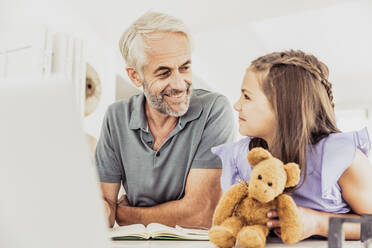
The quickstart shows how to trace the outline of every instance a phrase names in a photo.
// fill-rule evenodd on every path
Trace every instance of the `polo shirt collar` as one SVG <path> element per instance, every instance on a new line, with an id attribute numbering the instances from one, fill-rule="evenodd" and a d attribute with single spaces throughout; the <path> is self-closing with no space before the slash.
<path id="1" fill-rule="evenodd" d="M 179 118 L 179 120 L 178 125 L 179 125 L 183 128 L 187 123 L 194 120 L 198 118 L 202 112 L 203 108 L 202 104 L 200 103 L 198 98 L 196 96 L 194 91 L 193 90 L 190 100 L 190 102 L 188 110 L 184 115 Z"/>
<path id="2" fill-rule="evenodd" d="M 145 106 L 144 108 L 145 101 L 145 97 L 143 93 L 140 94 L 136 96 L 133 102 L 129 126 L 130 129 L 141 129 L 144 131 L 148 132 L 149 130 L 145 113 Z"/>
<path id="3" fill-rule="evenodd" d="M 134 103 L 132 109 L 131 117 L 129 125 L 129 129 L 141 129 L 144 131 L 149 132 L 149 129 L 145 112 L 145 106 L 144 108 L 145 101 L 145 97 L 143 93 L 140 93 L 136 99 L 134 99 Z M 182 128 L 189 122 L 194 120 L 198 118 L 202 111 L 202 104 L 198 100 L 193 91 L 191 96 L 188 111 L 184 115 L 179 118 L 178 125 Z"/>

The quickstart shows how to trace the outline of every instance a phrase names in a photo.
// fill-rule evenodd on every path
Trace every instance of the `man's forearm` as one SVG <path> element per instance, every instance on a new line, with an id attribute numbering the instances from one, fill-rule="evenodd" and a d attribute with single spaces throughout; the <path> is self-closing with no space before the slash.
<path id="1" fill-rule="evenodd" d="M 361 216 L 354 214 L 335 214 L 322 212 L 318 212 L 320 213 L 319 230 L 319 234 L 323 236 L 328 237 L 328 232 L 329 218 L 332 217 L 356 218 L 358 218 Z M 345 234 L 345 239 L 356 240 L 360 239 L 360 224 L 354 223 L 345 223 L 343 226 L 343 230 Z"/>
<path id="2" fill-rule="evenodd" d="M 109 199 L 104 199 L 105 205 L 106 214 L 108 218 L 108 225 L 110 228 L 114 226 L 116 217 L 116 211 L 117 207 L 116 203 L 114 203 L 108 200 Z"/>
<path id="3" fill-rule="evenodd" d="M 139 223 L 146 225 L 153 222 L 161 223 L 169 226 L 173 226 L 177 225 L 193 227 L 210 227 L 212 219 L 214 208 L 213 204 L 205 204 L 205 202 L 201 204 L 193 204 L 183 199 L 180 200 L 172 201 L 150 207 L 117 206 L 116 216 L 116 220 L 119 225 L 125 225 Z"/>

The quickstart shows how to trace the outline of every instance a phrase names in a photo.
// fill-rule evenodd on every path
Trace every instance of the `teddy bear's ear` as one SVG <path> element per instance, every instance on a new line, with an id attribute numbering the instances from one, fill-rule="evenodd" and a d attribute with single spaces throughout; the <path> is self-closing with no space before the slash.
<path id="1" fill-rule="evenodd" d="M 300 171 L 299 166 L 295 163 L 288 163 L 284 165 L 284 169 L 285 169 L 287 176 L 286 188 L 289 187 L 293 187 L 297 185 L 299 183 L 300 179 Z"/>
<path id="2" fill-rule="evenodd" d="M 268 151 L 262 148 L 258 147 L 257 148 L 253 148 L 249 153 L 247 157 L 249 163 L 253 166 L 257 165 L 260 162 L 267 159 L 271 158 L 273 156 Z"/>

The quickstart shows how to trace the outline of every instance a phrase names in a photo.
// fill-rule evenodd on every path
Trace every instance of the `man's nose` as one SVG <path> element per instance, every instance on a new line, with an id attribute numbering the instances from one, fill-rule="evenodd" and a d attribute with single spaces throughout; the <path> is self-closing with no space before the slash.
<path id="1" fill-rule="evenodd" d="M 178 72 L 177 72 L 175 73 L 174 73 L 170 83 L 171 88 L 183 91 L 187 89 L 185 80 L 185 76 Z"/>

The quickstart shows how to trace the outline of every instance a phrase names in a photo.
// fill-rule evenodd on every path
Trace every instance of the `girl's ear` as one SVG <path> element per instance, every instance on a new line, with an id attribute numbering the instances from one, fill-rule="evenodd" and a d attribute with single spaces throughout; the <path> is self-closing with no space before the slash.
<path id="1" fill-rule="evenodd" d="M 253 167 L 259 163 L 260 162 L 267 159 L 271 158 L 273 156 L 268 151 L 260 147 L 255 147 L 257 148 L 253 148 L 249 153 L 247 157 L 248 161 Z"/>
<path id="2" fill-rule="evenodd" d="M 295 163 L 288 163 L 284 165 L 284 169 L 285 169 L 287 176 L 286 188 L 289 187 L 293 187 L 297 185 L 299 183 L 300 179 L 300 171 L 299 166 Z"/>
<path id="3" fill-rule="evenodd" d="M 141 87 L 142 85 L 142 80 L 139 73 L 133 68 L 131 67 L 126 67 L 126 71 L 128 76 L 133 84 L 137 87 Z"/>

